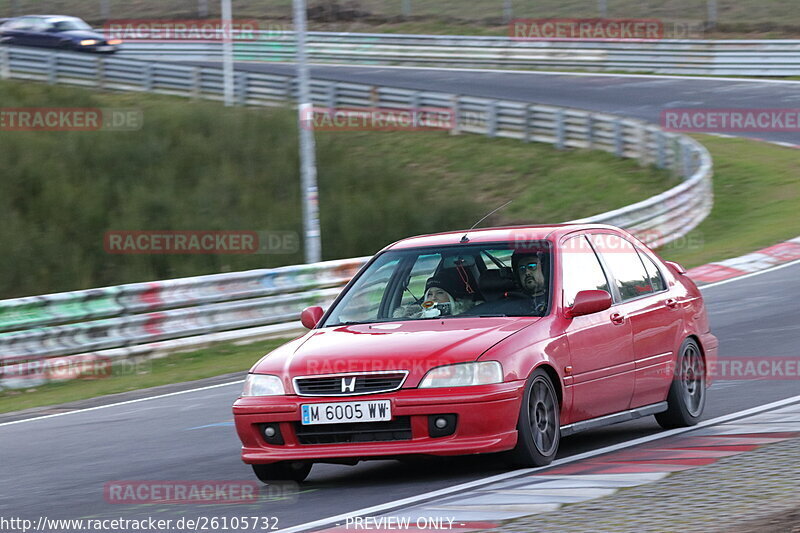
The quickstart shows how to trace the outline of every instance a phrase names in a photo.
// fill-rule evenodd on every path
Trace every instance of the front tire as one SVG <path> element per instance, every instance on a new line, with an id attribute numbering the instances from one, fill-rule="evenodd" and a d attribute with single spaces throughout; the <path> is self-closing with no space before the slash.
<path id="1" fill-rule="evenodd" d="M 301 482 L 305 480 L 309 474 L 312 467 L 312 463 L 290 461 L 288 462 L 280 462 L 268 464 L 255 464 L 251 465 L 257 478 L 264 483 L 287 481 Z"/>
<path id="2" fill-rule="evenodd" d="M 668 404 L 668 410 L 655 415 L 655 419 L 662 428 L 669 429 L 692 426 L 698 423 L 702 415 L 706 401 L 706 370 L 702 354 L 699 345 L 692 339 L 686 339 L 681 346 L 676 364 L 676 374 L 671 384 L 667 400 Z"/>
<path id="3" fill-rule="evenodd" d="M 553 384 L 549 376 L 545 371 L 538 369 L 530 377 L 521 403 L 519 419 L 517 427 L 518 435 L 518 442 L 511 454 L 512 459 L 515 464 L 522 467 L 535 467 L 548 465 L 553 461 L 557 453 L 560 441 L 560 412 L 558 398 Z"/>

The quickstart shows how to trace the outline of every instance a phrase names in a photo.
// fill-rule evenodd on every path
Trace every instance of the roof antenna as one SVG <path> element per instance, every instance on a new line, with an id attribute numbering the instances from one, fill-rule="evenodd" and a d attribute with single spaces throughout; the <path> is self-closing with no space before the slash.
<path id="1" fill-rule="evenodd" d="M 469 242 L 468 233 L 471 231 L 482 222 L 486 219 L 493 214 L 509 205 L 513 201 L 509 199 L 509 201 L 493 210 L 487 214 L 475 223 L 461 238 L 460 243 L 465 243 Z"/>

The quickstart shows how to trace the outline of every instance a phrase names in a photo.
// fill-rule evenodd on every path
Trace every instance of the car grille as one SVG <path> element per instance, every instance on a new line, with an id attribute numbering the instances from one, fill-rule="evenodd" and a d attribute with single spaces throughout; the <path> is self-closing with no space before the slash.
<path id="1" fill-rule="evenodd" d="M 412 436 L 410 417 L 406 416 L 387 422 L 348 423 L 324 425 L 304 425 L 295 422 L 295 432 L 300 445 L 315 445 L 396 441 L 411 440 Z"/>
<path id="2" fill-rule="evenodd" d="M 406 371 L 397 372 L 362 374 L 346 374 L 315 377 L 300 377 L 294 379 L 296 394 L 303 396 L 346 396 L 372 394 L 395 391 L 401 387 L 407 375 Z"/>

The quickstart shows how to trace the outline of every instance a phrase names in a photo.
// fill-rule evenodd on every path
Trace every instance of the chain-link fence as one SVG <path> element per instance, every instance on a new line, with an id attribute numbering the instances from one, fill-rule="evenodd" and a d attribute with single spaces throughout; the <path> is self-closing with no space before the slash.
<path id="1" fill-rule="evenodd" d="M 362 22 L 375 25 L 415 21 L 424 24 L 424 28 L 435 31 L 436 25 L 463 24 L 478 26 L 502 25 L 515 18 L 654 18 L 669 22 L 685 20 L 703 21 L 707 26 L 735 32 L 800 32 L 800 10 L 796 0 L 494 0 L 308 0 L 311 23 Z M 220 17 L 220 0 L 0 0 L 0 18 L 37 13 L 54 13 L 75 15 L 97 24 L 109 19 L 134 18 L 191 18 Z M 290 21 L 292 0 L 233 0 L 234 16 Z"/>

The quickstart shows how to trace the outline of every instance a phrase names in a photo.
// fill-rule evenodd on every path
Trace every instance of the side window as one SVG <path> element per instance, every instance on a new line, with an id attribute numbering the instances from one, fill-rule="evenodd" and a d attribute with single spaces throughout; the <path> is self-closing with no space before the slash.
<path id="1" fill-rule="evenodd" d="M 649 281 L 655 292 L 658 292 L 666 289 L 667 287 L 662 275 L 650 257 L 640 251 L 639 254 L 645 266 Z"/>
<path id="2" fill-rule="evenodd" d="M 607 234 L 592 235 L 591 239 L 596 251 L 601 255 L 616 281 L 617 287 L 623 301 L 633 299 L 653 292 L 649 277 L 642 262 L 636 250 L 630 242 L 615 235 Z"/>
<path id="3" fill-rule="evenodd" d="M 573 305 L 577 293 L 583 290 L 609 290 L 609 286 L 601 266 L 593 250 L 584 236 L 578 236 L 567 240 L 562 247 L 562 266 L 564 294 L 563 306 L 568 307 Z"/>

